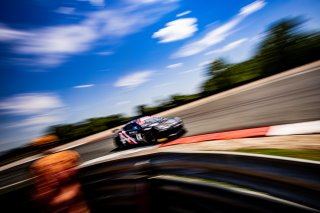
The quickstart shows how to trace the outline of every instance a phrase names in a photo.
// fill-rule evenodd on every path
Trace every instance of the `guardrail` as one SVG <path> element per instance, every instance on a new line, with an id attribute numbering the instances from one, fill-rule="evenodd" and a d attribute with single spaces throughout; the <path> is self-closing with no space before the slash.
<path id="1" fill-rule="evenodd" d="M 320 194 L 320 163 L 306 160 L 294 160 L 290 158 L 270 157 L 262 155 L 244 154 L 229 152 L 196 152 L 192 153 L 174 152 L 161 152 L 151 154 L 80 165 L 79 179 L 82 185 L 82 190 L 92 213 L 107 212 L 218 212 L 233 212 L 237 211 L 252 212 L 319 212 L 320 208 L 319 198 Z M 24 182 L 0 190 L 0 198 L 2 210 L 7 208 L 11 212 L 37 212 L 28 197 L 32 190 L 31 182 Z"/>
<path id="2" fill-rule="evenodd" d="M 83 186 L 83 190 L 92 212 L 123 212 L 127 211 L 134 212 L 232 212 L 236 211 L 273 212 L 287 211 L 292 212 L 314 212 L 320 209 L 319 197 L 320 193 L 320 177 L 319 172 L 320 164 L 312 161 L 294 160 L 278 157 L 262 157 L 258 155 L 250 155 L 230 153 L 171 153 L 159 153 L 104 162 L 81 168 L 81 174 L 80 178 Z"/>

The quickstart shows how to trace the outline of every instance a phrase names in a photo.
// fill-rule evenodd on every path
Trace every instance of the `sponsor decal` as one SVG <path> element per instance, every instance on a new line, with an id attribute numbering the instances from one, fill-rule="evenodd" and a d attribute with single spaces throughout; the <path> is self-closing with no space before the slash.
<path id="1" fill-rule="evenodd" d="M 120 140 L 121 140 L 123 144 L 137 144 L 137 143 L 134 138 L 133 138 L 128 135 L 127 135 L 125 131 L 121 131 L 120 133 L 119 131 Z"/>

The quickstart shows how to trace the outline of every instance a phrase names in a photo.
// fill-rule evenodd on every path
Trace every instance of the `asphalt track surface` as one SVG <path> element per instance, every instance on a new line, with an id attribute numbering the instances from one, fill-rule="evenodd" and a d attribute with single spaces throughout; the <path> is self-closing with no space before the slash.
<path id="1" fill-rule="evenodd" d="M 183 111 L 174 112 L 166 116 L 177 116 L 182 118 L 188 131 L 185 136 L 201 134 L 205 133 L 264 126 L 320 120 L 320 67 L 286 77 L 282 79 L 257 86 L 251 89 L 247 90 L 215 100 Z M 111 152 L 116 151 L 111 137 L 103 140 L 92 142 L 77 147 L 71 148 L 80 154 L 82 162 L 106 155 Z M 23 180 L 29 177 L 26 171 L 30 163 L 29 163 L 4 171 L 0 176 L 0 187 Z"/>

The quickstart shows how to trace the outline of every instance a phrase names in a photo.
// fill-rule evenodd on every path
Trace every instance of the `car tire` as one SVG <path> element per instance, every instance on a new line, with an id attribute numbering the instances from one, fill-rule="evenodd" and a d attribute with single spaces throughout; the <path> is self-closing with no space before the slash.
<path id="1" fill-rule="evenodd" d="M 146 134 L 146 137 L 145 137 L 148 144 L 156 144 L 157 143 L 157 139 L 156 138 L 152 132 L 150 132 Z"/>
<path id="2" fill-rule="evenodd" d="M 120 140 L 118 136 L 117 139 L 116 137 L 114 142 L 115 146 L 119 149 L 122 149 L 124 146 L 122 142 Z"/>

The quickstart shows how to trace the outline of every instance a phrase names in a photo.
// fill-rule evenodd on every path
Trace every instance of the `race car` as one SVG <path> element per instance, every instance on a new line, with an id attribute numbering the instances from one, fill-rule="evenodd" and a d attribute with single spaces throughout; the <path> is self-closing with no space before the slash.
<path id="1" fill-rule="evenodd" d="M 128 146 L 144 143 L 149 144 L 154 144 L 166 141 L 173 138 L 183 135 L 186 131 L 184 128 L 183 123 L 181 119 L 177 117 L 171 118 L 158 117 L 150 116 L 145 116 L 138 119 L 131 121 L 124 126 L 121 130 L 116 130 L 114 133 L 114 142 L 117 148 L 122 148 Z"/>

